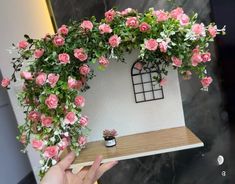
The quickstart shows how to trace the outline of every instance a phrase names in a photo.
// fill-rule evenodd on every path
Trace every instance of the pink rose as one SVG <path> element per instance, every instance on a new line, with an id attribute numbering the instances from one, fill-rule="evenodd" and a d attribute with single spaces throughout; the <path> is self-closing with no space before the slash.
<path id="1" fill-rule="evenodd" d="M 70 56 L 66 53 L 62 53 L 58 55 L 58 60 L 59 60 L 61 64 L 65 64 L 70 63 Z"/>
<path id="2" fill-rule="evenodd" d="M 59 35 L 57 36 L 55 36 L 53 40 L 54 45 L 56 46 L 60 46 L 64 45 L 65 41 L 63 37 Z"/>
<path id="3" fill-rule="evenodd" d="M 21 78 L 28 80 L 32 80 L 32 74 L 30 72 L 24 71 L 20 73 Z"/>
<path id="4" fill-rule="evenodd" d="M 83 61 L 87 60 L 88 57 L 84 49 L 82 48 L 78 49 L 75 49 L 74 52 L 74 56 L 81 61 Z"/>
<path id="5" fill-rule="evenodd" d="M 202 62 L 202 58 L 200 53 L 194 53 L 191 58 L 192 67 L 193 66 L 197 66 L 199 62 L 200 64 Z"/>
<path id="6" fill-rule="evenodd" d="M 21 49 L 26 49 L 29 44 L 27 41 L 21 41 L 18 43 L 18 47 Z"/>
<path id="7" fill-rule="evenodd" d="M 48 116 L 42 115 L 41 118 L 41 122 L 42 126 L 47 127 L 51 127 L 53 120 L 53 118 Z"/>
<path id="8" fill-rule="evenodd" d="M 40 120 L 40 113 L 36 111 L 30 111 L 27 116 L 28 119 L 33 122 L 39 122 Z"/>
<path id="9" fill-rule="evenodd" d="M 92 22 L 88 20 L 84 20 L 81 24 L 80 27 L 85 31 L 91 31 L 93 29 L 93 25 Z"/>
<path id="10" fill-rule="evenodd" d="M 142 70 L 143 66 L 141 62 L 137 62 L 134 66 L 134 68 L 138 70 Z"/>
<path id="11" fill-rule="evenodd" d="M 159 43 L 159 47 L 161 52 L 166 53 L 167 51 L 168 43 L 165 41 L 163 41 Z"/>
<path id="12" fill-rule="evenodd" d="M 121 38 L 116 35 L 114 35 L 109 38 L 109 42 L 110 46 L 114 48 L 114 47 L 118 47 L 121 42 Z"/>
<path id="13" fill-rule="evenodd" d="M 77 107 L 84 107 L 85 105 L 85 98 L 82 96 L 77 96 L 76 95 L 75 100 L 74 102 Z"/>
<path id="14" fill-rule="evenodd" d="M 201 81 L 201 83 L 203 87 L 204 88 L 208 88 L 211 83 L 212 83 L 213 79 L 210 77 L 204 77 Z"/>
<path id="15" fill-rule="evenodd" d="M 77 80 L 71 77 L 69 77 L 68 80 L 68 88 L 71 89 L 75 89 L 79 90 L 82 86 L 82 82 L 79 80 Z"/>
<path id="16" fill-rule="evenodd" d="M 56 109 L 58 105 L 58 97 L 54 94 L 50 94 L 49 97 L 46 98 L 45 103 L 48 107 L 50 109 Z"/>
<path id="17" fill-rule="evenodd" d="M 60 74 L 55 75 L 57 74 L 51 73 L 48 75 L 48 82 L 53 89 L 55 87 L 57 82 L 58 82 L 60 76 L 58 75 Z"/>
<path id="18" fill-rule="evenodd" d="M 60 149 L 60 150 L 64 150 L 69 144 L 69 142 L 67 138 L 62 138 L 60 142 L 59 141 L 58 145 Z"/>
<path id="19" fill-rule="evenodd" d="M 25 132 L 21 134 L 23 135 L 20 136 L 20 140 L 19 140 L 22 144 L 26 144 L 27 142 L 27 136 Z"/>
<path id="20" fill-rule="evenodd" d="M 192 72 L 188 70 L 187 71 L 183 73 L 183 79 L 185 80 L 189 80 L 191 78 Z"/>
<path id="21" fill-rule="evenodd" d="M 73 125 L 78 119 L 78 118 L 74 112 L 68 112 L 65 117 L 64 122 L 65 124 L 69 124 Z"/>
<path id="22" fill-rule="evenodd" d="M 184 13 L 184 10 L 180 7 L 178 7 L 174 9 L 170 12 L 170 17 L 176 19 Z"/>
<path id="23" fill-rule="evenodd" d="M 142 32 L 146 32 L 150 30 L 151 28 L 151 27 L 148 23 L 144 22 L 142 22 L 139 27 L 139 30 Z"/>
<path id="24" fill-rule="evenodd" d="M 210 25 L 208 28 L 209 35 L 213 38 L 216 37 L 217 31 L 217 26 L 216 25 L 214 26 Z"/>
<path id="25" fill-rule="evenodd" d="M 121 15 L 125 16 L 126 15 L 127 15 L 133 11 L 133 9 L 131 8 L 126 8 L 125 10 L 121 11 Z"/>
<path id="26" fill-rule="evenodd" d="M 34 52 L 34 56 L 37 60 L 38 59 L 44 54 L 44 49 L 36 49 Z"/>
<path id="27" fill-rule="evenodd" d="M 103 56 L 99 58 L 98 63 L 103 66 L 106 67 L 109 65 L 109 60 Z"/>
<path id="28" fill-rule="evenodd" d="M 127 27 L 136 28 L 139 26 L 139 22 L 137 18 L 138 17 L 128 17 L 126 23 L 126 25 Z"/>
<path id="29" fill-rule="evenodd" d="M 198 45 L 193 49 L 192 53 L 193 51 L 193 54 L 197 53 L 198 55 L 200 52 L 200 47 Z"/>
<path id="30" fill-rule="evenodd" d="M 87 141 L 86 137 L 84 136 L 80 136 L 78 139 L 78 144 L 82 147 L 84 147 Z"/>
<path id="31" fill-rule="evenodd" d="M 24 100 L 25 105 L 26 104 L 30 104 L 30 101 L 28 97 L 27 96 Z"/>
<path id="32" fill-rule="evenodd" d="M 77 86 L 77 80 L 71 77 L 68 77 L 68 88 L 71 89 L 75 89 Z"/>
<path id="33" fill-rule="evenodd" d="M 43 141 L 41 140 L 33 139 L 32 142 L 32 147 L 37 150 L 42 150 L 44 145 Z"/>
<path id="34" fill-rule="evenodd" d="M 192 27 L 192 32 L 197 36 L 205 36 L 205 28 L 203 24 L 202 23 L 200 24 L 194 24 Z"/>
<path id="35" fill-rule="evenodd" d="M 48 32 L 44 37 L 43 39 L 46 41 L 50 41 L 51 40 L 51 36 Z"/>
<path id="36" fill-rule="evenodd" d="M 76 89 L 79 90 L 80 90 L 83 85 L 83 82 L 79 80 L 77 80 L 77 82 Z"/>
<path id="37" fill-rule="evenodd" d="M 86 76 L 81 76 L 81 83 L 84 84 L 88 81 L 87 80 Z"/>
<path id="38" fill-rule="evenodd" d="M 87 126 L 88 124 L 88 117 L 86 116 L 82 116 L 79 121 L 79 124 L 82 126 Z"/>
<path id="39" fill-rule="evenodd" d="M 182 60 L 181 59 L 174 56 L 171 58 L 171 59 L 173 63 L 172 65 L 177 67 L 181 67 L 182 63 Z"/>
<path id="40" fill-rule="evenodd" d="M 163 80 L 162 78 L 159 84 L 161 87 L 165 86 L 167 82 L 167 79 L 163 78 Z"/>
<path id="41" fill-rule="evenodd" d="M 40 86 L 41 86 L 45 84 L 47 78 L 47 74 L 45 73 L 40 73 L 36 78 L 36 84 Z"/>
<path id="42" fill-rule="evenodd" d="M 37 107 L 39 104 L 40 103 L 38 98 L 34 97 L 33 102 Z"/>
<path id="43" fill-rule="evenodd" d="M 10 79 L 6 78 L 3 78 L 1 82 L 1 86 L 5 88 L 7 88 L 10 84 Z"/>
<path id="44" fill-rule="evenodd" d="M 67 26 L 66 25 L 62 25 L 58 30 L 57 32 L 60 34 L 65 35 L 67 35 L 69 31 Z"/>
<path id="45" fill-rule="evenodd" d="M 202 60 L 202 62 L 206 63 L 205 62 L 211 61 L 211 53 L 209 52 L 205 52 L 207 53 L 203 53 L 201 56 Z"/>
<path id="46" fill-rule="evenodd" d="M 99 26 L 99 30 L 101 34 L 109 33 L 113 32 L 112 31 L 111 27 L 107 24 L 104 23 Z"/>
<path id="47" fill-rule="evenodd" d="M 183 14 L 179 16 L 178 19 L 181 25 L 184 26 L 188 25 L 190 20 L 190 18 L 185 14 Z"/>
<path id="48" fill-rule="evenodd" d="M 84 64 L 78 68 L 80 69 L 79 70 L 80 74 L 81 74 L 85 76 L 88 74 L 89 74 L 90 70 L 89 66 L 85 64 Z"/>
<path id="49" fill-rule="evenodd" d="M 116 12 L 112 9 L 106 12 L 105 13 L 105 18 L 106 22 L 112 22 L 116 14 Z"/>
<path id="50" fill-rule="evenodd" d="M 148 39 L 150 40 L 146 40 L 144 43 L 145 48 L 148 50 L 153 51 L 157 50 L 158 46 L 157 40 L 153 39 Z"/>
<path id="51" fill-rule="evenodd" d="M 47 158 L 52 158 L 58 155 L 59 148 L 56 146 L 50 146 L 46 148 L 44 152 L 44 156 Z"/>
<path id="52" fill-rule="evenodd" d="M 157 21 L 160 22 L 168 20 L 169 16 L 168 18 L 168 13 L 163 11 L 164 10 L 158 10 L 154 12 L 154 14 L 157 18 Z"/>

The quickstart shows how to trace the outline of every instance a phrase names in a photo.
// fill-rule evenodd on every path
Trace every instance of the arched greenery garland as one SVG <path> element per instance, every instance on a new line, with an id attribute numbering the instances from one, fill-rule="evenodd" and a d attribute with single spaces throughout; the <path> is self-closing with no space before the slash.
<path id="1" fill-rule="evenodd" d="M 79 95 L 79 91 L 84 91 L 89 88 L 87 81 L 95 76 L 89 66 L 98 62 L 98 68 L 102 70 L 108 66 L 109 62 L 109 58 L 114 58 L 118 61 L 124 61 L 123 54 L 137 48 L 140 51 L 139 58 L 147 62 L 151 62 L 156 66 L 160 67 L 159 75 L 156 80 L 162 84 L 166 81 L 166 78 L 161 76 L 167 76 L 167 70 L 171 66 L 178 70 L 185 78 L 190 78 L 192 71 L 200 78 L 204 89 L 206 89 L 212 81 L 211 77 L 207 76 L 205 72 L 206 65 L 210 60 L 210 54 L 208 50 L 209 42 L 213 41 L 215 36 L 220 32 L 224 33 L 224 29 L 218 30 L 216 25 L 212 24 L 205 26 L 201 23 L 196 23 L 197 15 L 195 14 L 189 17 L 184 13 L 182 8 L 177 8 L 169 12 L 151 9 L 143 14 L 139 13 L 135 10 L 129 8 L 121 12 L 116 11 L 112 9 L 105 13 L 105 18 L 98 23 L 94 16 L 91 19 L 80 22 L 73 22 L 68 26 L 64 25 L 58 29 L 57 33 L 53 35 L 47 35 L 41 39 L 33 39 L 25 35 L 26 40 L 22 41 L 15 47 L 18 51 L 19 57 L 13 59 L 14 72 L 11 79 L 5 78 L 2 81 L 2 86 L 7 88 L 11 80 L 16 81 L 15 73 L 21 71 L 20 77 L 24 79 L 23 91 L 19 95 L 19 100 L 24 108 L 26 116 L 25 123 L 19 126 L 20 134 L 18 138 L 26 147 L 31 141 L 33 147 L 41 152 L 41 157 L 40 163 L 42 167 L 40 171 L 41 176 L 53 165 L 59 160 L 58 155 L 68 146 L 78 154 L 85 145 L 89 129 L 87 128 L 88 118 L 81 114 L 81 109 L 85 103 L 85 99 Z M 23 64 L 26 66 L 21 72 Z"/>

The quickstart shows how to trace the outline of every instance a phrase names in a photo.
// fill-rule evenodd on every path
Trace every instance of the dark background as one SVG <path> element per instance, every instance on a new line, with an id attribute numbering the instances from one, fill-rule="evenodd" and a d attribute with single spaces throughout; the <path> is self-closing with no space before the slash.
<path id="1" fill-rule="evenodd" d="M 204 143 L 205 147 L 196 149 L 176 152 L 122 161 L 113 169 L 108 172 L 101 178 L 100 183 L 105 184 L 178 184 L 231 184 L 235 183 L 234 175 L 235 171 L 235 153 L 234 149 L 235 131 L 235 82 L 233 74 L 235 73 L 234 67 L 235 45 L 235 26 L 234 22 L 235 16 L 235 0 L 174 0 L 130 0 L 126 1 L 122 0 L 71 0 L 67 1 L 61 0 L 51 0 L 51 4 L 57 25 L 67 24 L 70 19 L 76 20 L 80 20 L 86 17 L 96 16 L 99 19 L 103 17 L 104 12 L 115 6 L 120 10 L 130 7 L 142 11 L 152 7 L 156 9 L 164 9 L 169 10 L 178 5 L 182 6 L 189 15 L 192 12 L 198 12 L 200 20 L 206 24 L 214 20 L 220 29 L 225 25 L 227 26 L 227 36 L 220 36 L 216 38 L 216 44 L 211 46 L 213 57 L 213 62 L 208 69 L 209 74 L 213 76 L 214 81 L 208 93 L 200 91 L 200 85 L 198 80 L 194 79 L 187 81 L 180 80 L 186 124 Z M 225 160 L 223 165 L 217 165 L 217 158 L 221 154 Z"/>

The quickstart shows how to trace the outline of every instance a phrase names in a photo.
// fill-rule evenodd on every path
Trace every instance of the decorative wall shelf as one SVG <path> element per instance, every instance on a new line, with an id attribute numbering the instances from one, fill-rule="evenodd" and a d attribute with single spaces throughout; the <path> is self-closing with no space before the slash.
<path id="1" fill-rule="evenodd" d="M 194 148 L 200 147 L 204 146 L 203 142 L 185 126 L 181 127 L 173 128 L 149 132 L 119 137 L 117 139 L 117 146 L 110 148 L 105 147 L 103 141 L 97 141 L 88 143 L 87 147 L 84 149 L 74 162 L 72 167 L 80 167 L 87 166 L 92 164 L 97 155 L 103 155 L 103 163 L 110 161 L 117 160 L 122 160 L 140 157 L 158 154 L 176 151 Z"/>

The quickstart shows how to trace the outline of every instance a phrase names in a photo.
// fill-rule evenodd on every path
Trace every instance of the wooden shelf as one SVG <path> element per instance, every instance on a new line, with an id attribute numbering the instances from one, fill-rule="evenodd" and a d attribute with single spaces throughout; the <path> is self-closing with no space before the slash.
<path id="1" fill-rule="evenodd" d="M 122 160 L 152 155 L 181 150 L 189 149 L 204 146 L 203 142 L 186 127 L 179 127 L 177 128 L 173 128 L 137 134 L 119 137 L 117 139 L 117 146 L 110 148 L 105 147 L 104 141 L 97 141 L 88 143 L 86 148 L 82 150 L 81 154 L 76 158 L 74 162 L 72 167 L 80 167 L 87 166 L 92 164 L 97 155 L 103 155 L 103 163 L 114 160 Z"/>

